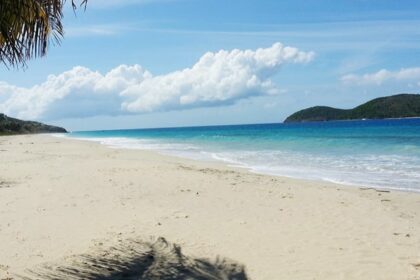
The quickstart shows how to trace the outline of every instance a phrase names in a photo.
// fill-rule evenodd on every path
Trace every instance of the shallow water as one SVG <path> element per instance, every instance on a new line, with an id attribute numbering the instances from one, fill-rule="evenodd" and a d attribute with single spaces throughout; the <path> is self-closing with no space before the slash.
<path id="1" fill-rule="evenodd" d="M 266 124 L 198 127 L 121 130 L 73 132 L 68 136 L 96 141 L 113 147 L 139 149 L 155 150 L 168 154 L 201 160 L 216 160 L 247 168 L 260 173 L 310 179 L 323 180 L 349 184 L 415 191 L 420 191 L 420 118 L 414 119 L 402 119 L 324 122 L 286 124 Z"/>

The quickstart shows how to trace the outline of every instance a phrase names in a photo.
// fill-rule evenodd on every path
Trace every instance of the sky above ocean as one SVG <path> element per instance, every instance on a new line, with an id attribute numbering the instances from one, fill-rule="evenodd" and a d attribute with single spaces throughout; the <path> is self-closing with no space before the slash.
<path id="1" fill-rule="evenodd" d="M 291 113 L 308 106 L 321 105 L 349 108 L 376 97 L 405 92 L 418 93 L 420 86 L 420 2 L 413 0 L 402 1 L 376 0 L 327 1 L 323 0 L 288 1 L 266 0 L 252 1 L 204 0 L 90 0 L 86 11 L 78 10 L 75 15 L 69 6 L 65 12 L 65 37 L 60 46 L 51 47 L 47 57 L 30 61 L 24 70 L 0 68 L 0 111 L 15 117 L 39 120 L 63 126 L 72 130 L 182 126 L 221 124 L 260 123 L 280 122 Z"/>

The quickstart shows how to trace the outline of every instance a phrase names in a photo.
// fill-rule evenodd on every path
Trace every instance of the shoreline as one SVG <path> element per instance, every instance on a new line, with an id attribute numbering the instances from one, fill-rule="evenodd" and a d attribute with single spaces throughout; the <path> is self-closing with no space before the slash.
<path id="1" fill-rule="evenodd" d="M 147 149 L 124 146 L 120 146 L 102 143 L 103 140 L 108 138 L 94 138 L 72 137 L 64 134 L 60 135 L 52 134 L 51 135 L 45 134 L 44 135 L 60 138 L 90 142 L 96 143 L 112 149 L 117 149 L 136 150 L 156 153 L 163 156 L 173 157 L 182 160 L 190 160 L 198 162 L 220 164 L 228 168 L 236 168 L 244 170 L 248 172 L 261 175 L 300 180 L 317 183 L 329 183 L 344 186 L 358 188 L 369 188 L 381 190 L 387 190 L 401 192 L 415 193 L 420 194 L 420 189 L 416 188 L 401 188 L 393 187 L 364 184 L 359 184 L 350 182 L 338 181 L 326 178 L 308 178 L 295 176 L 284 174 L 279 174 L 261 171 L 257 170 L 253 167 L 243 164 L 230 162 L 227 160 L 213 158 L 201 159 L 169 153 L 158 149 Z M 121 137 L 121 139 L 136 140 L 136 139 Z"/>
<path id="2" fill-rule="evenodd" d="M 417 116 L 413 117 L 402 117 L 396 118 L 377 118 L 371 119 L 367 118 L 357 119 L 343 119 L 325 120 L 313 121 L 309 120 L 299 121 L 294 121 L 284 122 L 283 120 L 282 124 L 289 124 L 308 123 L 315 123 L 334 122 L 343 122 L 360 121 L 358 122 L 367 121 L 372 121 L 391 120 L 396 120 L 415 119 L 420 119 L 420 116 Z"/>
<path id="3" fill-rule="evenodd" d="M 96 248 L 97 244 L 110 244 L 137 236 L 145 238 L 163 236 L 169 241 L 179 244 L 187 255 L 213 258 L 220 256 L 232 259 L 244 265 L 251 279 L 420 279 L 420 195 L 414 192 L 374 190 L 325 182 L 310 181 L 277 176 L 254 174 L 243 168 L 229 167 L 221 163 L 202 162 L 159 154 L 155 151 L 112 149 L 95 142 L 42 135 L 0 137 L 0 179 L 2 183 L 0 189 L 0 243 L 2 247 L 0 254 L 0 279 L 35 267 L 40 264 L 59 261 L 67 256 L 82 254 Z"/>

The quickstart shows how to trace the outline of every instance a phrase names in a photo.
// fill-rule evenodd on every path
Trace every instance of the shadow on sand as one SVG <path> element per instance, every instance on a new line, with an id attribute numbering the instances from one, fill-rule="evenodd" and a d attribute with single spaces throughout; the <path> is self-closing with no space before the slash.
<path id="1" fill-rule="evenodd" d="M 155 241 L 151 242 L 147 242 L 136 240 L 128 240 L 106 250 L 101 250 L 93 254 L 89 254 L 71 257 L 63 264 L 52 264 L 44 265 L 33 270 L 28 270 L 25 276 L 19 276 L 18 279 L 32 280 L 36 279 L 51 280 L 62 279 L 79 280 L 83 279 L 90 280 L 141 280 L 145 279 L 152 280 L 167 280 L 171 279 L 188 280 L 196 279 L 201 280 L 244 280 L 249 279 L 246 274 L 244 266 L 235 263 L 227 260 L 218 258 L 214 261 L 190 258 L 182 254 L 179 246 L 168 243 L 164 238 L 159 238 Z"/>

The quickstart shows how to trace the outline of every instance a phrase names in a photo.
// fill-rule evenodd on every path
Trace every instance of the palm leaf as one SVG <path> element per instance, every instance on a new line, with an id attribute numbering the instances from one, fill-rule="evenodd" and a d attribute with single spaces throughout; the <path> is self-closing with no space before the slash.
<path id="1" fill-rule="evenodd" d="M 0 0 L 0 61 L 7 66 L 14 66 L 25 65 L 26 61 L 31 58 L 45 55 L 50 44 L 59 44 L 63 34 L 63 28 L 62 23 L 65 0 Z M 77 6 L 74 0 L 72 0 L 72 6 L 75 11 Z M 88 0 L 82 0 L 80 4 L 86 6 Z"/>

